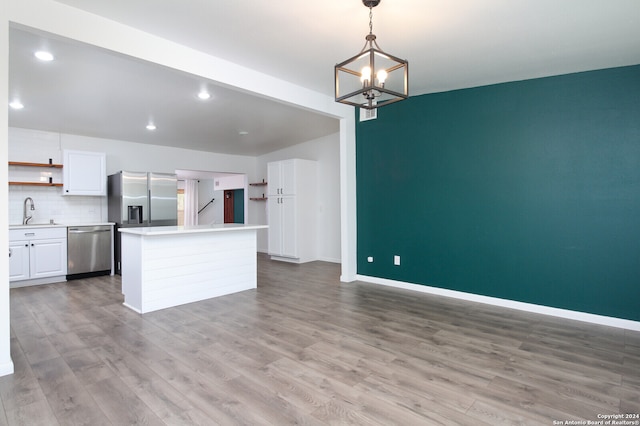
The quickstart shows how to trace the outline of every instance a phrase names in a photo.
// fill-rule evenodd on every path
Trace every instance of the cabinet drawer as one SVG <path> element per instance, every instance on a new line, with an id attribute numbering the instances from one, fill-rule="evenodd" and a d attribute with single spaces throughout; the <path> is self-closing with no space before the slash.
<path id="1" fill-rule="evenodd" d="M 12 241 L 22 240 L 45 239 L 63 238 L 66 239 L 67 235 L 67 231 L 66 227 L 59 227 L 47 228 L 35 227 L 33 228 L 29 228 L 13 229 L 9 231 L 9 240 Z"/>

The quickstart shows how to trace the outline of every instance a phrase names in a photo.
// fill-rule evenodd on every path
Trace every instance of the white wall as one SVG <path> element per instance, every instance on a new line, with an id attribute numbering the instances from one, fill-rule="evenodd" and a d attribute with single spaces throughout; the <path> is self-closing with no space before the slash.
<path id="1" fill-rule="evenodd" d="M 214 187 L 214 179 L 205 179 L 198 182 L 198 190 L 199 210 L 201 209 L 213 199 L 215 200 L 201 212 L 198 217 L 198 223 L 204 225 L 218 223 L 224 223 L 223 208 L 224 208 L 223 191 L 216 191 Z"/>
<path id="2" fill-rule="evenodd" d="M 231 189 L 229 190 L 240 189 L 246 189 L 245 187 L 247 178 L 243 175 L 235 175 L 233 176 L 227 176 L 216 178 L 214 181 L 214 189 L 217 191 Z"/>
<path id="3" fill-rule="evenodd" d="M 303 143 L 259 157 L 257 163 L 257 169 L 258 181 L 267 176 L 267 162 L 296 158 L 318 161 L 318 185 L 315 189 L 318 209 L 318 252 L 320 261 L 341 262 L 340 189 L 340 142 L 339 133 Z M 264 202 L 250 201 L 252 206 L 258 205 L 263 207 L 255 210 L 264 216 L 259 223 L 267 223 L 266 207 Z M 259 250 L 266 252 L 268 247 L 265 232 L 259 236 L 258 244 Z M 260 188 L 260 195 L 267 190 Z M 252 187 L 252 191 L 258 191 Z"/>
<path id="4" fill-rule="evenodd" d="M 257 161 L 255 157 L 239 156 L 219 154 L 123 141 L 111 140 L 17 128 L 9 128 L 9 161 L 46 162 L 51 157 L 54 163 L 62 163 L 62 150 L 69 149 L 103 152 L 107 155 L 107 173 L 112 174 L 121 170 L 162 172 L 173 173 L 178 169 L 212 171 L 224 169 L 254 178 Z M 23 200 L 28 196 L 33 197 L 36 208 L 32 223 L 47 223 L 51 219 L 60 223 L 90 223 L 107 221 L 107 197 L 62 196 L 62 187 L 11 186 L 9 190 L 9 224 L 18 224 L 22 222 L 23 210 Z M 267 223 L 256 221 L 258 214 L 248 210 L 249 223 Z"/>
<path id="5" fill-rule="evenodd" d="M 3 102 L 0 102 L 0 164 L 7 164 L 8 158 L 8 113 L 7 102 L 9 98 L 8 87 L 8 63 L 7 59 L 9 55 L 8 48 L 8 35 L 7 2 L 0 2 L 0 98 Z M 2 256 L 0 262 L 0 376 L 13 373 L 14 368 L 10 353 L 10 311 L 8 257 Z M 8 209 L 2 208 L 0 212 L 0 240 L 8 245 Z M 8 196 L 8 185 L 3 184 L 7 179 L 7 167 L 0 167 L 0 200 L 6 200 Z"/>

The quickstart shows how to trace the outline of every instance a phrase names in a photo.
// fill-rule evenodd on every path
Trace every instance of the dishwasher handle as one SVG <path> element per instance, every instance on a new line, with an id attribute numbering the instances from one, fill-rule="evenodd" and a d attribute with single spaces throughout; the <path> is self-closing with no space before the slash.
<path id="1" fill-rule="evenodd" d="M 106 232 L 110 232 L 110 229 L 89 230 L 81 230 L 77 228 L 69 228 L 68 231 L 70 233 L 78 234 L 87 233 Z"/>

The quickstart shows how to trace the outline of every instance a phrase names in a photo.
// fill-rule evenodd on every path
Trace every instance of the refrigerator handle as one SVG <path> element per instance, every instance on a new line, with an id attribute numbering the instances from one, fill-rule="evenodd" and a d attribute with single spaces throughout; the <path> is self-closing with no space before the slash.
<path id="1" fill-rule="evenodd" d="M 148 193 L 148 207 L 149 205 L 148 212 L 148 226 L 152 226 L 152 219 L 151 215 L 152 209 L 151 191 L 149 188 Z"/>

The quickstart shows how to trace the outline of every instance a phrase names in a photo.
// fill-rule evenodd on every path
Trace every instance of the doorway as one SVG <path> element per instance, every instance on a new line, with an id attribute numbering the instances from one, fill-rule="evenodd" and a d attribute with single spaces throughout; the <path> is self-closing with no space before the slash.
<path id="1" fill-rule="evenodd" d="M 233 190 L 224 190 L 224 223 L 244 223 L 244 189 L 237 189 Z"/>

